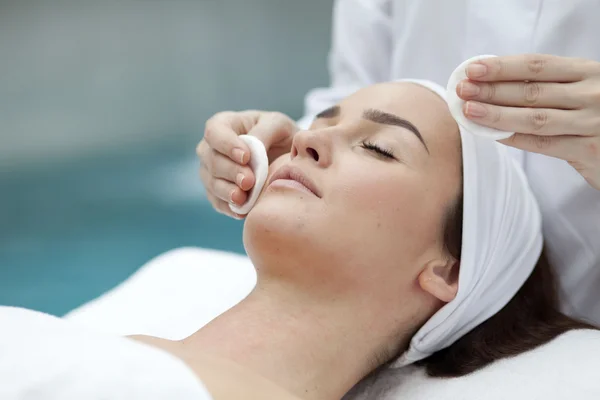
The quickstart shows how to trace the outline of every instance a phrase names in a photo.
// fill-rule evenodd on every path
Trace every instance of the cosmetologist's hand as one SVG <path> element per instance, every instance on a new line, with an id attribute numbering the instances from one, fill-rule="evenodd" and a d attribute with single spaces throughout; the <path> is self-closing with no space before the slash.
<path id="1" fill-rule="evenodd" d="M 513 137 L 499 141 L 505 145 L 562 159 L 566 161 L 578 171 L 590 185 L 600 190 L 600 62 L 583 59 L 537 54 L 527 54 L 484 59 L 471 63 L 466 70 L 468 78 L 457 85 L 457 94 L 466 101 L 463 111 L 466 117 L 480 124 L 505 131 L 518 132 Z"/>
<path id="2" fill-rule="evenodd" d="M 232 212 L 227 203 L 243 204 L 247 198 L 247 191 L 251 189 L 255 182 L 255 177 L 248 164 L 250 157 L 249 147 L 237 136 L 247 134 L 259 138 L 265 145 L 270 162 L 281 155 L 290 151 L 293 136 L 298 129 L 294 121 L 282 113 L 250 110 L 239 112 L 225 112 L 217 113 L 206 122 L 204 136 L 198 145 L 196 151 L 201 163 L 200 170 L 200 176 L 210 202 L 217 211 L 239 219 L 244 217 Z"/>

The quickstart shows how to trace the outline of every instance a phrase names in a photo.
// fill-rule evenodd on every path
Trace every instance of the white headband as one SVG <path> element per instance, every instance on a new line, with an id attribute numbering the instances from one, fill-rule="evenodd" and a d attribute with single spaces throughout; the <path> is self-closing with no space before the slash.
<path id="1" fill-rule="evenodd" d="M 401 367 L 423 359 L 451 345 L 458 339 L 502 309 L 523 285 L 538 261 L 542 248 L 541 218 L 540 211 L 523 172 L 520 167 L 511 157 L 505 147 L 488 138 L 464 131 L 459 125 L 462 147 L 463 173 L 463 228 L 458 290 L 455 299 L 445 305 L 428 320 L 412 338 L 408 350 L 393 363 L 391 367 Z M 446 100 L 445 90 L 433 82 L 421 80 L 402 80 L 422 85 Z"/>

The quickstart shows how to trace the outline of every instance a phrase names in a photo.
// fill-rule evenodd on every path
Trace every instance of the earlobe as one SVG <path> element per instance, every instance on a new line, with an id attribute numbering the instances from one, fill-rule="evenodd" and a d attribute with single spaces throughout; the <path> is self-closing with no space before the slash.
<path id="1" fill-rule="evenodd" d="M 456 296 L 458 288 L 458 276 L 459 262 L 453 260 L 444 265 L 439 262 L 431 262 L 427 264 L 418 277 L 419 284 L 422 289 L 443 302 L 447 303 L 453 300 Z"/>

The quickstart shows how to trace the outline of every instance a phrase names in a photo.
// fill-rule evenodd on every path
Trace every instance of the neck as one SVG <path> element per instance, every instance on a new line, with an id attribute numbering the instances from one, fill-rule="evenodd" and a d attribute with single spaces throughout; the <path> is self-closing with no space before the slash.
<path id="1" fill-rule="evenodd" d="M 384 348 L 386 339 L 373 333 L 380 331 L 373 324 L 372 313 L 364 312 L 359 301 L 343 301 L 335 298 L 319 299 L 280 283 L 259 282 L 253 292 L 243 301 L 217 318 L 185 340 L 183 344 L 196 351 L 200 351 L 228 359 L 266 378 L 299 397 L 305 399 L 339 399 L 367 374 L 377 366 L 376 354 Z"/>

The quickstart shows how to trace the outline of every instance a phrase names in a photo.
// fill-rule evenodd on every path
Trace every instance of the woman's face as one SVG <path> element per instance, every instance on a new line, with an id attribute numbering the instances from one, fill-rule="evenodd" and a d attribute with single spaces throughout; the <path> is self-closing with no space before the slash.
<path id="1" fill-rule="evenodd" d="M 461 155 L 458 129 L 444 101 L 426 88 L 410 83 L 386 83 L 362 89 L 317 117 L 309 130 L 295 134 L 291 152 L 274 161 L 270 167 L 269 178 L 260 199 L 247 217 L 244 228 L 244 243 L 248 254 L 257 268 L 258 276 L 274 276 L 289 280 L 323 296 L 337 296 L 342 293 L 366 294 L 385 304 L 399 301 L 408 294 L 422 292 L 417 284 L 420 272 L 428 265 L 449 261 L 443 245 L 444 221 L 461 189 Z"/>

